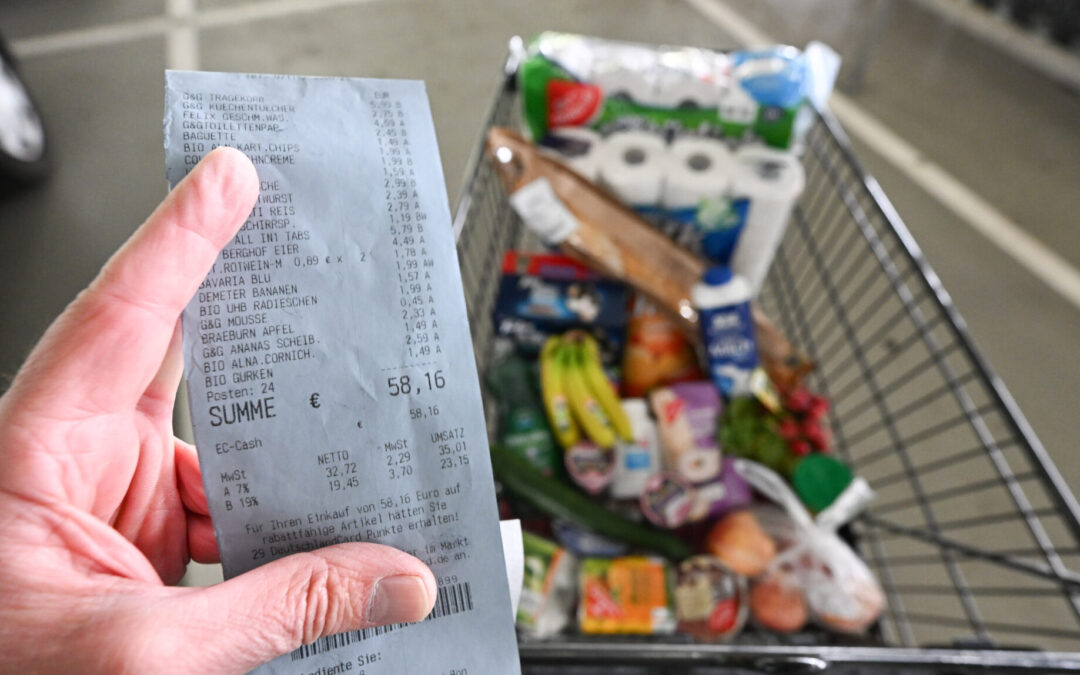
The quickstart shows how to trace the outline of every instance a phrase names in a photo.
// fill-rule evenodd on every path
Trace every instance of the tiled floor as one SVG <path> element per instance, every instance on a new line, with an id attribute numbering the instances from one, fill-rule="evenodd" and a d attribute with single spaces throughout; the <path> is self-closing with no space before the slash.
<path id="1" fill-rule="evenodd" d="M 47 324 L 160 199 L 165 189 L 160 127 L 164 68 L 180 56 L 204 69 L 426 79 L 452 203 L 497 83 L 508 36 L 553 28 L 634 40 L 729 47 L 736 42 L 682 0 L 562 0 L 555 2 L 393 0 L 201 0 L 197 2 L 114 0 L 40 0 L 30 3 L 0 0 L 0 31 L 29 54 L 22 66 L 47 115 L 57 168 L 50 182 L 32 191 L 0 195 L 0 379 L 11 375 Z M 1073 234 L 1080 207 L 1080 98 L 996 53 L 930 13 L 896 2 L 873 53 L 863 89 L 848 94 L 860 105 L 1076 267 L 1080 267 L 1080 241 Z M 856 144 L 867 167 L 878 177 L 952 294 L 984 353 L 1006 382 L 1067 479 L 1080 487 L 1080 464 L 1072 421 L 1080 402 L 1080 362 L 1074 355 L 1080 334 L 1080 310 L 1057 295 L 870 149 Z M 811 2 L 728 0 L 774 37 L 800 44 L 815 36 L 833 42 L 848 59 L 856 57 L 878 0 Z M 198 31 L 195 54 L 170 49 L 169 22 L 159 21 L 168 7 L 215 11 L 211 24 Z M 994 569 L 968 568 L 970 581 L 995 584 Z M 1011 530 L 997 527 L 985 535 L 1008 544 Z M 1032 619 L 1017 602 L 1016 621 Z M 974 501 L 966 507 L 982 513 L 990 506 Z M 89 37 L 96 46 L 65 48 Z M 76 30 L 51 42 L 42 37 Z M 103 33 L 79 29 L 104 26 Z M 964 479 L 949 473 L 942 481 Z"/>

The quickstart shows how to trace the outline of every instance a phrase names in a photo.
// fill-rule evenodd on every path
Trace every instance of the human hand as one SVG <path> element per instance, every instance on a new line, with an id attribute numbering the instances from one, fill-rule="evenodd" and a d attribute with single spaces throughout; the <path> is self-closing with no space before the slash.
<path id="1" fill-rule="evenodd" d="M 253 165 L 238 151 L 223 148 L 210 153 L 167 198 L 46 332 L 0 402 L 0 670 L 14 672 L 242 672 L 325 635 L 378 624 L 420 620 L 430 612 L 436 595 L 434 578 L 422 562 L 393 548 L 372 544 L 344 544 L 286 557 L 209 588 L 174 588 L 190 558 L 216 563 L 218 555 L 194 448 L 172 435 L 172 408 L 182 368 L 179 316 L 224 246 L 248 216 L 259 192 Z"/>

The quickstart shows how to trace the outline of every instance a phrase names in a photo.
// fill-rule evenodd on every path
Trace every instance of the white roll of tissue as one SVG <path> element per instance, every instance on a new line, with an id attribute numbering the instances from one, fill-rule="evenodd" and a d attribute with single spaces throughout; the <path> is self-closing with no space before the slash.
<path id="1" fill-rule="evenodd" d="M 540 147 L 543 152 L 561 161 L 590 181 L 595 182 L 599 176 L 600 160 L 600 150 L 603 144 L 603 139 L 596 131 L 583 127 L 557 127 L 548 131 Z"/>
<path id="2" fill-rule="evenodd" d="M 668 209 L 680 209 L 697 207 L 704 199 L 717 199 L 723 197 L 728 191 L 735 168 L 734 156 L 721 140 L 696 137 L 683 137 L 674 141 L 668 149 L 666 160 L 666 178 L 661 198 L 661 205 Z"/>
<path id="3" fill-rule="evenodd" d="M 750 145 L 741 147 L 735 154 L 737 168 L 732 187 L 732 197 L 746 198 L 749 202 L 746 220 L 732 255 L 731 267 L 734 272 L 748 281 L 755 296 L 759 292 L 790 218 L 793 208 L 805 185 L 805 173 L 802 165 L 793 154 L 757 145 Z"/>
<path id="4" fill-rule="evenodd" d="M 662 138 L 652 133 L 641 131 L 628 131 L 611 135 L 606 138 L 600 151 L 600 180 L 605 186 L 627 205 L 636 206 L 652 206 L 659 203 L 664 184 L 664 176 L 668 166 L 666 143 Z"/>

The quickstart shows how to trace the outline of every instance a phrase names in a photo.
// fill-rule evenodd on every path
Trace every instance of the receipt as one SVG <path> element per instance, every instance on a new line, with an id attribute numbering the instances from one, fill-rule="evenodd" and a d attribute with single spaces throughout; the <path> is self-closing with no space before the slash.
<path id="1" fill-rule="evenodd" d="M 290 554 L 342 542 L 380 542 L 407 551 L 429 564 L 439 584 L 434 612 L 423 622 L 368 629 L 322 638 L 260 668 L 265 673 L 453 674 L 520 673 L 480 394 L 441 166 L 425 89 L 422 82 L 169 71 L 166 76 L 165 144 L 168 180 L 173 187 L 208 152 L 221 144 L 241 149 L 256 164 L 262 187 L 256 206 L 232 242 L 226 246 L 182 317 L 187 382 L 205 487 L 226 578 Z"/>

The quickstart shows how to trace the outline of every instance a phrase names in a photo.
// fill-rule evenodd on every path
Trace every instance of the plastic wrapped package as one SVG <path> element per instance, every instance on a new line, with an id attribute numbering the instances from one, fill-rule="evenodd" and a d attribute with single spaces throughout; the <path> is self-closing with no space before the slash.
<path id="1" fill-rule="evenodd" d="M 826 629 L 843 633 L 863 633 L 875 622 L 886 605 L 882 588 L 867 566 L 835 531 L 865 507 L 874 494 L 864 480 L 857 478 L 833 504 L 814 519 L 784 480 L 775 472 L 757 463 L 738 459 L 735 467 L 757 491 L 773 500 L 778 506 L 757 507 L 754 511 L 758 523 L 778 544 L 780 551 L 772 560 L 764 574 L 786 574 L 788 587 L 797 586 L 802 590 L 811 619 Z"/>

